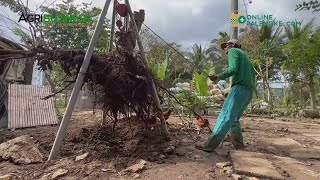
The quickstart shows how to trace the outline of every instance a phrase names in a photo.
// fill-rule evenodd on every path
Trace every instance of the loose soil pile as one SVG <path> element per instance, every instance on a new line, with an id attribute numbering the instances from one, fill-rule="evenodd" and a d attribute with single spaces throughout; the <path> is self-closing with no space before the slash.
<path id="1" fill-rule="evenodd" d="M 161 136 L 158 125 L 153 125 L 153 130 L 143 125 L 137 117 L 133 117 L 126 119 L 119 119 L 118 125 L 115 130 L 115 135 L 112 130 L 113 125 L 110 123 L 104 126 L 98 125 L 92 125 L 81 127 L 79 129 L 79 125 L 72 124 L 69 129 L 60 154 L 62 158 L 78 155 L 85 152 L 89 152 L 90 154 L 89 160 L 95 160 L 97 159 L 108 162 L 116 157 L 118 158 L 117 161 L 121 161 L 120 165 L 125 166 L 133 160 L 142 156 L 145 157 L 151 156 L 153 152 L 157 152 L 161 153 L 161 151 L 169 146 L 168 142 Z M 52 147 L 58 127 L 53 126 L 49 127 L 35 128 L 24 130 L 17 130 L 13 132 L 4 134 L 2 142 L 23 135 L 27 134 L 34 138 L 36 144 L 38 144 L 39 149 L 46 159 L 48 157 Z"/>

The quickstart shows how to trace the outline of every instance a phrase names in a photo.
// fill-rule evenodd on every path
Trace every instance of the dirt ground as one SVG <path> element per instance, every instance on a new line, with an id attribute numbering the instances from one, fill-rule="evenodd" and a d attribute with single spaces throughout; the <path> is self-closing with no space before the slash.
<path id="1" fill-rule="evenodd" d="M 187 129 L 180 125 L 180 119 L 172 116 L 168 121 L 171 140 L 169 141 L 164 140 L 160 134 L 158 126 L 152 127 L 151 125 L 147 128 L 136 119 L 124 120 L 119 121 L 116 127 L 115 136 L 112 132 L 110 124 L 102 126 L 98 123 L 101 118 L 100 113 L 92 114 L 92 111 L 76 111 L 74 115 L 62 148 L 59 160 L 53 161 L 46 161 L 48 157 L 57 131 L 59 127 L 59 125 L 15 130 L 16 131 L 2 131 L 0 135 L 0 143 L 22 135 L 29 135 L 33 138 L 44 158 L 44 163 L 29 165 L 17 165 L 7 161 L 0 160 L 0 177 L 7 174 L 11 174 L 13 179 L 51 179 L 51 174 L 58 169 L 64 169 L 69 171 L 60 179 L 138 179 L 163 180 L 186 179 L 233 179 L 230 175 L 226 174 L 223 170 L 216 167 L 216 163 L 230 161 L 228 152 L 234 149 L 230 141 L 229 135 L 214 153 L 208 153 L 200 151 L 194 148 L 194 144 L 205 140 L 210 135 L 208 131 L 204 129 L 199 136 L 194 129 Z M 320 120 L 281 119 L 271 119 L 255 117 L 245 117 L 242 119 L 243 129 L 243 134 L 246 146 L 245 151 L 258 152 L 280 156 L 287 157 L 289 156 L 287 149 L 279 147 L 273 148 L 264 143 L 263 138 L 291 138 L 303 145 L 306 148 L 320 149 L 320 137 L 312 138 L 306 135 L 306 133 L 316 133 L 320 134 Z M 126 168 L 142 160 L 146 161 L 146 169 L 139 173 L 140 174 L 125 172 Z M 297 159 L 302 163 L 309 164 L 309 169 L 314 171 L 320 174 L 320 163 L 319 159 Z M 87 152 L 90 153 L 86 159 L 79 161 L 75 161 L 76 156 L 82 155 Z M 214 126 L 215 118 L 209 118 L 212 127 Z M 287 175 L 287 179 L 296 179 Z M 167 150 L 173 146 L 174 150 Z M 277 167 L 280 172 L 282 167 Z"/>

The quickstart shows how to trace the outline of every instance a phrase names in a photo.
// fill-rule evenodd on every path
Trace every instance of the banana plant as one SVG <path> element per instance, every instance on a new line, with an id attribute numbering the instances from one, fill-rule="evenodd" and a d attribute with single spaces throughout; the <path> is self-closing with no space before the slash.
<path id="1" fill-rule="evenodd" d="M 195 88 L 196 93 L 200 95 L 201 96 L 207 96 L 208 94 L 208 88 L 207 79 L 202 76 L 200 76 L 202 75 L 196 72 L 193 77 L 193 80 L 192 81 Z"/>
<path id="2" fill-rule="evenodd" d="M 209 66 L 207 66 L 202 72 L 201 74 L 200 74 L 196 72 L 193 77 L 193 79 L 192 81 L 195 88 L 195 91 L 201 96 L 207 96 L 209 94 L 208 85 L 209 85 L 213 82 L 208 78 L 208 75 L 214 72 L 214 68 Z"/>
<path id="3" fill-rule="evenodd" d="M 148 65 L 152 72 L 157 75 L 157 76 L 160 80 L 164 80 L 166 75 L 166 71 L 168 66 L 168 55 L 165 60 L 162 62 L 155 62 L 155 60 L 151 58 L 151 59 L 148 60 Z"/>
<path id="4" fill-rule="evenodd" d="M 207 79 L 207 85 L 209 85 L 213 83 L 213 81 L 211 81 L 208 77 L 208 75 L 213 74 L 215 72 L 215 68 L 213 67 L 207 66 L 203 71 L 201 74 L 201 76 L 206 79 Z"/>

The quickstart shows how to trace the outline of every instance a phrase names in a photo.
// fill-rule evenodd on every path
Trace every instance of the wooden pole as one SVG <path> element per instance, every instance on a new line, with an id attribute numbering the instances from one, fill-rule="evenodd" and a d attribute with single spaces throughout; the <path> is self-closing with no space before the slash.
<path id="1" fill-rule="evenodd" d="M 63 118 L 61 123 L 56 137 L 52 148 L 49 156 L 48 160 L 51 160 L 56 159 L 59 154 L 68 126 L 78 97 L 86 73 L 95 47 L 102 29 L 104 21 L 104 19 L 106 16 L 111 0 L 106 0 L 104 7 L 101 12 L 98 22 L 86 53 L 79 73 L 77 77 L 76 82 L 74 87 Z"/>
<path id="2" fill-rule="evenodd" d="M 116 10 L 115 11 L 116 0 L 114 0 L 113 6 L 112 19 L 111 29 L 110 40 L 108 52 L 110 53 L 112 50 L 113 46 L 114 34 L 115 28 L 115 24 Z"/>
<path id="3" fill-rule="evenodd" d="M 136 34 L 138 46 L 139 46 L 139 49 L 142 55 L 143 60 L 144 62 L 146 66 L 147 64 L 147 62 L 143 46 L 139 35 L 137 25 L 135 21 L 134 14 L 133 16 L 132 10 L 130 5 L 129 0 L 127 0 L 125 1 L 127 6 L 129 15 L 131 20 L 134 33 Z M 162 112 L 160 102 L 155 85 L 153 81 L 154 80 L 150 80 L 152 85 L 152 95 L 155 102 L 156 107 Z M 161 130 L 163 134 L 166 138 L 169 138 L 169 132 L 168 132 L 164 117 L 162 114 L 162 113 L 159 114 L 161 125 Z"/>
<path id="4" fill-rule="evenodd" d="M 116 0 L 114 0 L 112 14 L 112 21 L 111 28 L 110 37 L 108 51 L 110 53 L 112 51 L 113 45 L 115 27 L 115 23 L 116 9 L 115 11 Z M 102 125 L 105 125 L 106 123 L 107 113 L 105 109 L 103 107 L 102 112 L 103 110 L 102 115 Z"/>

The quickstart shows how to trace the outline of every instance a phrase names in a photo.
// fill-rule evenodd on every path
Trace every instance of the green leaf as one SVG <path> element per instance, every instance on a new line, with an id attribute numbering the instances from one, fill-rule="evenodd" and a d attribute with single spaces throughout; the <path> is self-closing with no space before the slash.
<path id="1" fill-rule="evenodd" d="M 148 64 L 148 66 L 154 74 L 157 74 L 158 70 L 157 65 L 152 58 L 149 58 L 147 62 Z"/>
<path id="2" fill-rule="evenodd" d="M 193 77 L 193 83 L 196 91 L 199 95 L 203 96 L 207 96 L 208 94 L 208 89 L 207 78 L 205 78 L 198 73 L 196 72 Z"/>
<path id="3" fill-rule="evenodd" d="M 215 72 L 215 68 L 214 67 L 206 66 L 202 73 L 201 72 L 201 77 L 207 82 L 207 86 L 208 85 L 212 84 L 212 82 L 208 77 L 208 75 L 213 74 Z"/>
<path id="4" fill-rule="evenodd" d="M 160 80 L 164 80 L 165 78 L 167 68 L 168 64 L 168 57 L 166 57 L 166 58 L 159 66 L 158 72 L 157 75 Z"/>

